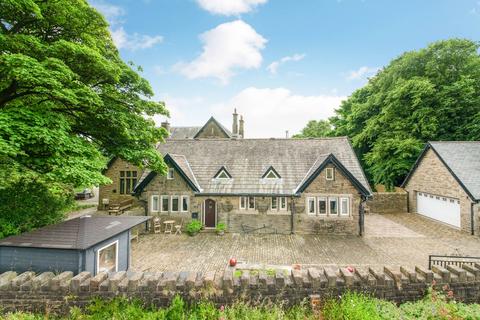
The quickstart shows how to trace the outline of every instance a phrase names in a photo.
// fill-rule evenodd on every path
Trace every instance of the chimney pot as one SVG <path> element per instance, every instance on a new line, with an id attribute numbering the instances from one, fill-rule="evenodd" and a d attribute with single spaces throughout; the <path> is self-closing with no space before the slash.
<path id="1" fill-rule="evenodd" d="M 238 115 L 235 107 L 234 111 L 233 116 L 232 133 L 234 138 L 236 138 L 237 137 L 239 132 L 238 131 Z"/>
<path id="2" fill-rule="evenodd" d="M 240 116 L 239 127 L 239 134 L 240 138 L 244 139 L 244 123 L 243 116 Z"/>
<path id="3" fill-rule="evenodd" d="M 161 127 L 165 128 L 170 134 L 170 122 L 169 124 L 168 120 L 165 121 L 161 123 Z"/>

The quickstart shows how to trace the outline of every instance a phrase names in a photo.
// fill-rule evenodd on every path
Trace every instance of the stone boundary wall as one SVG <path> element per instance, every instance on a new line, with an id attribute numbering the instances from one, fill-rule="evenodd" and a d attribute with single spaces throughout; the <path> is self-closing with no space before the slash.
<path id="1" fill-rule="evenodd" d="M 480 302 L 480 263 L 474 266 L 465 265 L 461 268 L 456 266 L 440 267 L 432 267 L 432 271 L 420 267 L 410 268 L 404 267 L 396 268 L 384 267 L 383 269 L 361 268 L 355 270 L 330 268 L 323 269 L 313 268 L 302 270 L 249 270 L 235 271 L 230 268 L 222 272 L 193 273 L 189 272 L 141 273 L 123 271 L 108 275 L 104 273 L 93 276 L 86 271 L 75 276 L 69 271 L 57 275 L 47 272 L 37 275 L 32 272 L 26 272 L 18 275 L 11 271 L 0 274 L 0 305 L 3 311 L 25 310 L 29 311 L 66 313 L 71 306 L 83 306 L 91 301 L 93 297 L 112 298 L 118 296 L 140 299 L 147 305 L 166 306 L 177 293 L 188 302 L 208 299 L 218 305 L 232 303 L 239 300 L 258 302 L 265 301 L 273 301 L 291 304 L 307 299 L 323 300 L 328 297 L 337 297 L 347 290 L 368 293 L 378 297 L 399 303 L 421 299 L 435 280 L 435 288 L 439 290 L 446 285 L 452 290 L 456 299 L 467 303 Z"/>
<path id="2" fill-rule="evenodd" d="M 408 193 L 404 191 L 398 191 L 396 192 L 374 192 L 373 197 L 365 202 L 370 210 L 370 213 L 382 214 L 389 213 L 408 212 L 408 207 L 407 203 Z"/>

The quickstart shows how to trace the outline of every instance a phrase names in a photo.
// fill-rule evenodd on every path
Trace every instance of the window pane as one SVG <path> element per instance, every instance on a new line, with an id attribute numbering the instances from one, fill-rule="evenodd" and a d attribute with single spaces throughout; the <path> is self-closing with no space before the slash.
<path id="1" fill-rule="evenodd" d="M 249 209 L 255 209 L 255 198 L 253 197 L 248 197 Z"/>
<path id="2" fill-rule="evenodd" d="M 246 198 L 244 197 L 240 197 L 240 209 L 245 209 L 246 207 Z"/>
<path id="3" fill-rule="evenodd" d="M 137 172 L 135 171 L 132 172 L 132 177 L 137 177 Z"/>
<path id="4" fill-rule="evenodd" d="M 187 196 L 183 196 L 185 197 L 182 197 L 182 211 L 188 211 L 188 206 L 189 198 Z"/>
<path id="5" fill-rule="evenodd" d="M 337 198 L 329 198 L 330 206 L 330 214 L 336 215 L 337 213 L 338 215 Z"/>
<path id="6" fill-rule="evenodd" d="M 311 214 L 315 214 L 315 198 L 308 198 L 308 213 Z"/>
<path id="7" fill-rule="evenodd" d="M 120 171 L 120 177 L 124 177 L 125 173 L 125 171 Z"/>
<path id="8" fill-rule="evenodd" d="M 177 211 L 179 210 L 179 200 L 178 196 L 174 196 L 173 198 L 172 196 L 172 211 L 176 212 Z"/>
<path id="9" fill-rule="evenodd" d="M 348 215 L 349 213 L 349 211 L 348 198 L 341 198 L 341 214 L 344 215 Z"/>
<path id="10" fill-rule="evenodd" d="M 167 196 L 163 197 L 162 198 L 162 211 L 167 212 L 169 211 L 169 197 Z"/>
<path id="11" fill-rule="evenodd" d="M 135 187 L 137 183 L 137 179 L 132 179 L 132 187 L 131 188 L 133 192 L 134 188 Z"/>
<path id="12" fill-rule="evenodd" d="M 126 179 L 122 178 L 120 180 L 120 194 L 125 194 L 125 180 Z"/>
<path id="13" fill-rule="evenodd" d="M 326 198 L 319 198 L 318 203 L 318 210 L 319 214 L 326 214 L 327 212 L 327 207 Z"/>
<path id="14" fill-rule="evenodd" d="M 127 178 L 126 181 L 126 194 L 130 194 L 131 186 L 131 179 Z"/>
<path id="15" fill-rule="evenodd" d="M 117 244 L 115 243 L 103 249 L 101 249 L 98 253 L 98 272 L 115 272 L 116 270 L 116 250 Z"/>
<path id="16" fill-rule="evenodd" d="M 280 205 L 281 209 L 286 209 L 287 204 L 286 197 L 281 197 L 280 200 Z"/>
<path id="17" fill-rule="evenodd" d="M 278 207 L 278 198 L 276 197 L 272 197 L 271 208 L 272 209 L 277 209 Z"/>
<path id="18" fill-rule="evenodd" d="M 159 201 L 158 196 L 152 196 L 152 211 L 158 211 L 159 207 L 159 203 L 158 203 Z"/>

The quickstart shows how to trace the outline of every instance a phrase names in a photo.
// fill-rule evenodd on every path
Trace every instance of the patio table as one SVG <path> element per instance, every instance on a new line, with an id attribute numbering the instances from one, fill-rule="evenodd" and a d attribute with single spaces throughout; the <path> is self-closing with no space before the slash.
<path id="1" fill-rule="evenodd" d="M 165 234 L 169 233 L 167 234 L 172 234 L 173 228 L 175 221 L 176 220 L 167 220 L 163 222 L 165 226 L 164 228 L 164 232 Z"/>

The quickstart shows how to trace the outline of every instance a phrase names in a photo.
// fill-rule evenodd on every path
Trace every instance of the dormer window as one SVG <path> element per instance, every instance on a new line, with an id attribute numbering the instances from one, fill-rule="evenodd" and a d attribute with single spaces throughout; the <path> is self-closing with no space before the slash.
<path id="1" fill-rule="evenodd" d="M 278 179 L 282 178 L 280 176 L 272 166 L 270 166 L 267 170 L 262 177 L 264 179 Z"/>
<path id="2" fill-rule="evenodd" d="M 231 179 L 232 177 L 229 172 L 228 172 L 224 166 L 223 165 L 213 178 L 217 179 Z"/>
<path id="3" fill-rule="evenodd" d="M 169 180 L 173 180 L 174 178 L 174 168 L 170 168 L 168 169 L 167 178 Z"/>
<path id="4" fill-rule="evenodd" d="M 326 180 L 330 180 L 331 181 L 335 180 L 335 172 L 334 168 L 326 168 Z"/>

